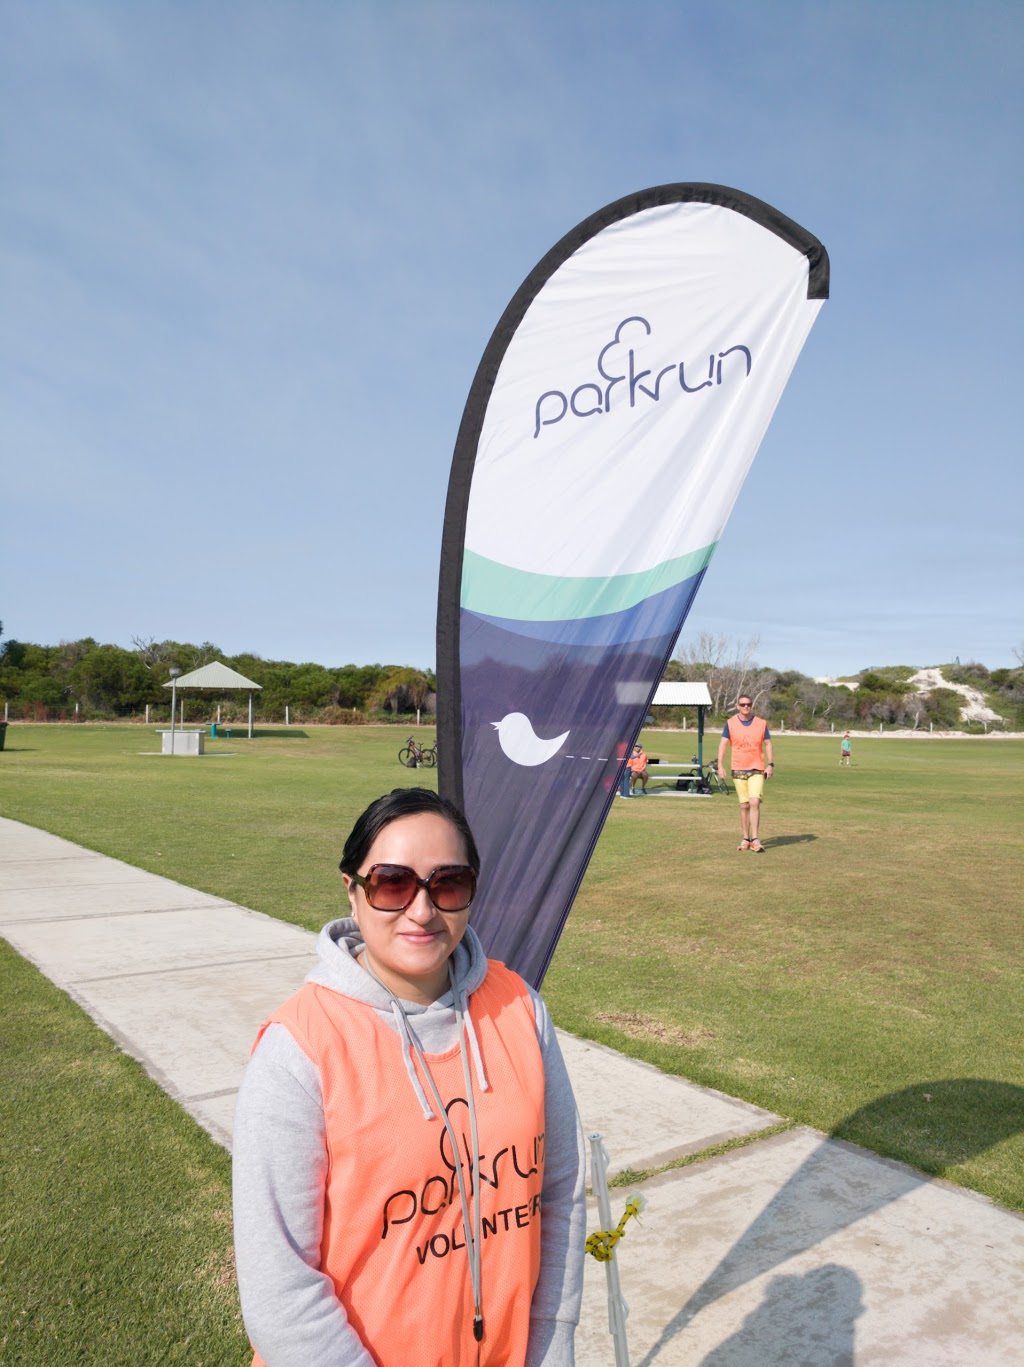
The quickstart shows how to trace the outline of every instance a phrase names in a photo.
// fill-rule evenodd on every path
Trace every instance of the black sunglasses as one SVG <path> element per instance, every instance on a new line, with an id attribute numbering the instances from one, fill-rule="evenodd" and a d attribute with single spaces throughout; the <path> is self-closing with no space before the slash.
<path id="1" fill-rule="evenodd" d="M 462 865 L 441 866 L 431 871 L 427 878 L 421 878 L 410 867 L 394 864 L 376 864 L 370 868 L 365 876 L 352 875 L 352 882 L 363 889 L 367 901 L 374 909 L 387 912 L 401 912 L 408 908 L 415 899 L 419 888 L 424 888 L 433 906 L 439 911 L 453 913 L 468 910 L 476 891 L 477 875 L 471 867 Z"/>

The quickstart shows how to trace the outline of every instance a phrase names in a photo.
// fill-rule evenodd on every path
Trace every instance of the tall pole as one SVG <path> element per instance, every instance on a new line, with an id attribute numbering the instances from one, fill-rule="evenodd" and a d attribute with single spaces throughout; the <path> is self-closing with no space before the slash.
<path id="1" fill-rule="evenodd" d="M 170 753 L 173 757 L 175 753 L 175 721 L 176 699 L 176 684 L 177 678 L 181 673 L 180 668 L 170 668 L 169 673 L 171 678 L 172 692 L 171 721 L 171 740 Z"/>

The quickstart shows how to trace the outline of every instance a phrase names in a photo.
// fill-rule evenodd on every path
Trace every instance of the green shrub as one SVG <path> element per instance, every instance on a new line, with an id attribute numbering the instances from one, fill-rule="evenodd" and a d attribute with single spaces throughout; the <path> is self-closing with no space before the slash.
<path id="1" fill-rule="evenodd" d="M 964 664 L 943 665 L 942 670 L 943 675 L 948 681 L 978 687 L 989 682 L 990 676 L 988 669 L 981 663 L 974 661 L 970 661 Z"/>
<path id="2" fill-rule="evenodd" d="M 964 701 L 963 696 L 950 689 L 940 688 L 923 695 L 929 721 L 941 729 L 962 729 L 961 711 Z"/>

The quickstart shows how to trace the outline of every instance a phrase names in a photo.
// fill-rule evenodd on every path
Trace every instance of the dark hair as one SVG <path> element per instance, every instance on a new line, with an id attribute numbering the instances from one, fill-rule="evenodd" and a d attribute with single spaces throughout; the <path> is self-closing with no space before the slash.
<path id="1" fill-rule="evenodd" d="M 461 835 L 464 841 L 469 865 L 478 873 L 480 866 L 479 854 L 472 832 L 464 815 L 455 805 L 432 790 L 416 787 L 396 789 L 372 802 L 357 819 L 346 841 L 339 866 L 342 872 L 351 876 L 357 873 L 378 835 L 391 823 L 401 818 L 422 813 L 435 814 L 449 821 Z"/>

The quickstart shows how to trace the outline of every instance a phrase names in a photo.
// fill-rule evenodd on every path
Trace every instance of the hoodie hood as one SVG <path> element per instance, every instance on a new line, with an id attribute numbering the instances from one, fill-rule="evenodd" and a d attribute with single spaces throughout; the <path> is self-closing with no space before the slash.
<path id="1" fill-rule="evenodd" d="M 305 979 L 373 1008 L 400 1038 L 405 1069 L 426 1120 L 436 1119 L 437 1113 L 428 1100 L 413 1058 L 418 1057 L 425 1080 L 429 1082 L 429 1066 L 425 1055 L 446 1053 L 465 1036 L 481 1091 L 490 1089 L 469 1007 L 469 996 L 483 983 L 487 970 L 487 959 L 475 932 L 469 927 L 449 960 L 455 985 L 429 1006 L 398 999 L 360 964 L 359 959 L 366 946 L 353 918 L 340 918 L 323 927 L 318 940 L 318 962 Z"/>
<path id="2" fill-rule="evenodd" d="M 365 944 L 353 918 L 340 918 L 325 925 L 319 935 L 317 946 L 318 963 L 307 973 L 306 981 L 319 984 L 375 1008 L 390 1017 L 392 1010 L 392 996 L 359 962 Z M 487 960 L 480 941 L 470 925 L 451 958 L 458 994 L 467 997 L 481 985 L 486 975 Z M 403 1008 L 409 1017 L 446 1010 L 453 1012 L 455 1004 L 450 990 L 428 1006 L 403 1000 Z"/>

